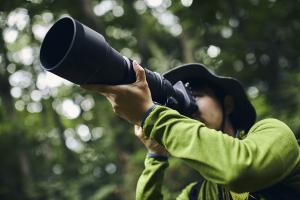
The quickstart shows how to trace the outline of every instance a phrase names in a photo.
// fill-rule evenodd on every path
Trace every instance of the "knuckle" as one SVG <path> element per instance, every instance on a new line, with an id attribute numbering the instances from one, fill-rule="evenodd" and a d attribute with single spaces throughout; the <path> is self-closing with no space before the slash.
<path id="1" fill-rule="evenodd" d="M 115 97 L 114 101 L 117 107 L 120 107 L 119 104 L 122 104 L 122 100 L 123 98 L 119 95 Z"/>
<path id="2" fill-rule="evenodd" d="M 140 76 L 145 74 L 145 72 L 143 68 L 141 67 L 137 69 L 137 72 Z"/>
<path id="3" fill-rule="evenodd" d="M 145 72 L 144 68 L 140 67 L 139 66 L 138 70 L 143 73 L 145 73 Z"/>
<path id="4" fill-rule="evenodd" d="M 119 109 L 117 105 L 113 105 L 113 110 L 116 114 L 117 113 Z"/>
<path id="5" fill-rule="evenodd" d="M 114 107 L 114 111 L 116 114 L 120 114 L 120 106 L 116 105 Z"/>
<path id="6" fill-rule="evenodd" d="M 149 88 L 148 87 L 148 83 L 145 81 L 141 82 L 140 88 L 141 87 L 143 89 Z"/>

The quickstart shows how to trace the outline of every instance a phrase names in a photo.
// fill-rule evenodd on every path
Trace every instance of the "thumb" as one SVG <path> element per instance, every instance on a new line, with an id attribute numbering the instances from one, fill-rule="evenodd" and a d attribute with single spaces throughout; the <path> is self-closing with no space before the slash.
<path id="1" fill-rule="evenodd" d="M 142 132 L 142 128 L 139 126 L 135 125 L 134 127 L 135 135 L 139 138 L 141 139 L 143 135 Z"/>
<path id="2" fill-rule="evenodd" d="M 136 82 L 145 81 L 146 81 L 146 79 L 145 70 L 135 61 L 133 61 L 133 68 L 135 72 L 136 76 Z"/>

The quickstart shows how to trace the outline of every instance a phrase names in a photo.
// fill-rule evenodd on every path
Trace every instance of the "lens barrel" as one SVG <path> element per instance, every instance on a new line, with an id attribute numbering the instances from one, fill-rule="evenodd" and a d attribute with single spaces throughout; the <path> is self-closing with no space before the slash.
<path id="1" fill-rule="evenodd" d="M 132 68 L 127 60 L 107 43 L 104 37 L 100 34 L 70 17 L 64 17 L 57 21 L 50 29 L 43 40 L 40 52 L 40 60 L 44 69 L 77 84 L 121 84 L 134 82 L 136 76 L 132 72 Z"/>

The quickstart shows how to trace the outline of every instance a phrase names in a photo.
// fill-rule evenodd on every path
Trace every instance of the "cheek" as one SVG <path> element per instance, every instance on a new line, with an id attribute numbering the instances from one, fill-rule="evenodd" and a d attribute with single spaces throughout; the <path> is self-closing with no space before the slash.
<path id="1" fill-rule="evenodd" d="M 217 102 L 212 99 L 208 97 L 202 97 L 204 98 L 199 98 L 197 101 L 198 109 L 199 107 L 199 112 L 202 118 L 206 121 L 207 125 L 211 128 L 217 128 L 221 122 L 222 118 L 222 111 L 221 107 Z"/>
<path id="2" fill-rule="evenodd" d="M 211 121 L 215 123 L 215 124 L 219 124 L 219 123 L 222 119 L 222 117 L 221 112 L 217 112 L 217 110 L 210 110 L 209 114 L 210 116 Z"/>
<path id="3" fill-rule="evenodd" d="M 210 103 L 210 107 L 209 112 L 211 116 L 212 117 L 217 121 L 221 120 L 222 118 L 222 110 L 221 106 L 216 102 L 212 101 Z"/>
<path id="4" fill-rule="evenodd" d="M 204 98 L 200 98 L 197 100 L 197 104 L 200 111 L 200 113 L 210 113 L 212 114 L 220 111 L 221 109 L 220 105 L 212 99 L 209 97 L 202 97 Z"/>

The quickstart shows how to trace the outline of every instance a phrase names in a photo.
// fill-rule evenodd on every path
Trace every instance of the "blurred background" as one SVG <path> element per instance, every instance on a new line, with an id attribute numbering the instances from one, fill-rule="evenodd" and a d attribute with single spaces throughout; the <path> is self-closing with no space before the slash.
<path id="1" fill-rule="evenodd" d="M 109 43 L 124 55 L 140 62 L 143 66 L 155 71 L 162 72 L 184 63 L 197 62 L 203 63 L 219 74 L 234 76 L 242 81 L 252 102 L 256 107 L 259 118 L 274 117 L 282 120 L 288 124 L 296 134 L 300 136 L 300 54 L 300 0 L 279 1 L 275 0 L 212 0 L 208 1 L 178 0 L 29 0 L 0 0 L 0 182 L 0 200 L 26 199 L 115 200 L 134 200 L 136 183 L 143 168 L 143 162 L 146 152 L 144 148 L 134 136 L 132 126 L 114 115 L 108 102 L 101 96 L 84 90 L 69 82 L 42 70 L 39 61 L 39 50 L 43 37 L 52 24 L 62 16 L 69 15 L 104 35 Z M 170 159 L 171 165 L 166 174 L 164 191 L 166 199 L 174 199 L 185 185 L 198 178 L 197 174 L 177 159 Z"/>

